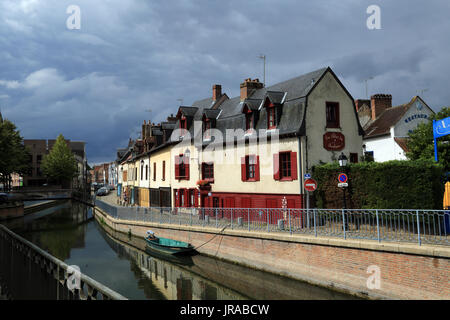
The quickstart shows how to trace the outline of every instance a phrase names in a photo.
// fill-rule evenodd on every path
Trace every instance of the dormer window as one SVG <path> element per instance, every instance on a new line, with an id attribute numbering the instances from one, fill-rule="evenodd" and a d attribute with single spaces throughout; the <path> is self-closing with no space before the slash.
<path id="1" fill-rule="evenodd" d="M 211 138 L 211 123 L 210 119 L 206 118 L 205 118 L 203 122 L 203 128 L 204 140 L 210 140 Z"/>
<path id="2" fill-rule="evenodd" d="M 188 130 L 187 129 L 187 122 L 186 117 L 182 115 L 180 119 L 180 129 Z"/>
<path id="3" fill-rule="evenodd" d="M 268 130 L 272 129 L 276 129 L 276 117 L 275 108 L 272 104 L 268 107 L 267 108 L 267 128 Z"/>
<path id="4" fill-rule="evenodd" d="M 254 129 L 253 118 L 253 113 L 247 113 L 246 116 L 246 131 L 250 131 L 250 130 Z"/>
<path id="5" fill-rule="evenodd" d="M 255 128 L 255 112 L 252 112 L 254 111 L 247 106 L 249 105 L 245 105 L 242 112 L 245 114 L 245 128 L 247 132 L 249 132 Z"/>

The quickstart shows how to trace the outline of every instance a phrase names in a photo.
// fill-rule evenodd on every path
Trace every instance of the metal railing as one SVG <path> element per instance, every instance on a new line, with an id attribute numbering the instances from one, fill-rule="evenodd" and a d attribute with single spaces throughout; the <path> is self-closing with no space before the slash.
<path id="1" fill-rule="evenodd" d="M 371 210 L 343 209 L 309 209 L 231 208 L 186 208 L 124 207 L 114 206 L 97 199 L 96 205 L 105 212 L 116 219 L 193 226 L 209 227 L 221 229 L 227 226 L 232 229 L 265 232 L 281 232 L 293 234 L 307 234 L 317 236 L 329 236 L 347 239 L 362 239 L 382 241 L 396 241 L 423 244 L 431 244 L 450 245 L 450 210 L 389 210 L 375 209 Z"/>
<path id="2" fill-rule="evenodd" d="M 60 300 L 125 300 L 126 298 L 89 277 L 83 274 L 79 274 L 79 284 L 69 286 L 69 281 L 72 281 L 73 273 L 68 265 L 54 257 L 27 240 L 14 233 L 1 224 L 0 227 L 0 285 L 1 290 L 0 295 L 16 300 L 39 300 L 43 299 Z"/>

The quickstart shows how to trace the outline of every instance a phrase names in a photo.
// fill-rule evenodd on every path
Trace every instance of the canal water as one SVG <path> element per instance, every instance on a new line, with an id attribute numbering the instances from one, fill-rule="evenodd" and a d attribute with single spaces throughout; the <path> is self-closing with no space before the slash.
<path id="1" fill-rule="evenodd" d="M 352 296 L 268 273 L 255 270 L 202 255 L 169 260 L 165 257 L 155 256 L 146 252 L 144 239 L 118 233 L 99 223 L 92 217 L 92 209 L 78 202 L 66 201 L 56 206 L 29 214 L 22 218 L 13 220 L 4 224 L 12 230 L 68 264 L 78 266 L 82 272 L 130 299 L 172 300 L 179 299 L 225 300 L 256 299 L 272 300 L 283 299 L 306 300 L 355 299 Z"/>

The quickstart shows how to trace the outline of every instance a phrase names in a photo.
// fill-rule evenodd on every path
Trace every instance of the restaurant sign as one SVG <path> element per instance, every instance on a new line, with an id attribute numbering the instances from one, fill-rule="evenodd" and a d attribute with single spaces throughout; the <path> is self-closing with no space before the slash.
<path id="1" fill-rule="evenodd" d="M 339 132 L 328 132 L 323 135 L 323 146 L 326 150 L 333 151 L 338 151 L 344 149 L 345 145 L 345 138 L 343 134 Z"/>

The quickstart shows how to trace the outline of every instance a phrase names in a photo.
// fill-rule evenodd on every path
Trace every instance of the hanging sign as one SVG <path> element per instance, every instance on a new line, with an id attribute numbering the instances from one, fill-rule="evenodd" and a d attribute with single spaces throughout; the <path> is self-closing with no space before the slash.
<path id="1" fill-rule="evenodd" d="M 323 135 L 323 146 L 326 150 L 333 151 L 338 151 L 344 149 L 345 145 L 345 137 L 342 133 L 338 132 L 328 132 Z"/>

